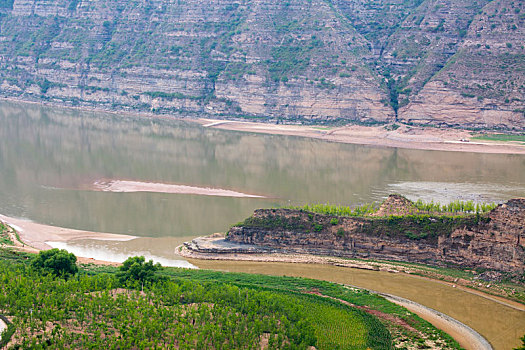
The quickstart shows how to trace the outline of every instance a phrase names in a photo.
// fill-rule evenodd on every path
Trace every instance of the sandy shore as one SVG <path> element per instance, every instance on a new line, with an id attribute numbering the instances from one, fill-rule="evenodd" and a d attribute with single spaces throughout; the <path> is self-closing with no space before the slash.
<path id="1" fill-rule="evenodd" d="M 450 151 L 503 154 L 525 154 L 525 145 L 517 143 L 506 143 L 470 141 L 473 133 L 465 130 L 410 126 L 402 125 L 395 130 L 388 130 L 383 126 L 371 126 L 349 125 L 341 127 L 326 127 L 299 125 L 281 125 L 262 123 L 235 121 L 228 121 L 208 119 L 198 119 L 197 122 L 205 127 L 237 131 L 307 137 L 333 142 L 368 145 L 383 147 L 391 147 L 426 150 Z"/>
<path id="2" fill-rule="evenodd" d="M 65 106 L 57 103 L 42 101 L 31 101 L 10 97 L 0 97 L 0 101 L 6 101 L 30 104 L 54 108 L 105 113 L 113 115 L 125 114 L 131 116 L 150 118 L 181 120 L 197 123 L 205 127 L 238 131 L 306 137 L 335 142 L 368 145 L 382 147 L 391 147 L 426 150 L 450 151 L 484 153 L 509 154 L 525 154 L 525 145 L 517 143 L 507 142 L 503 143 L 484 141 L 469 141 L 475 133 L 469 131 L 450 128 L 441 128 L 401 125 L 397 130 L 388 130 L 383 126 L 371 126 L 349 125 L 341 127 L 334 127 L 299 125 L 282 125 L 241 121 L 185 117 L 165 115 L 159 115 L 147 112 L 127 111 L 116 111 L 102 108 Z"/>
<path id="3" fill-rule="evenodd" d="M 15 244 L 20 247 L 28 246 L 37 250 L 52 249 L 46 242 L 52 241 L 57 242 L 66 242 L 71 240 L 80 239 L 115 240 L 123 241 L 128 240 L 135 239 L 135 236 L 106 233 L 95 232 L 78 230 L 35 223 L 27 220 L 14 218 L 2 215 L 0 215 L 0 220 L 4 222 L 13 228 L 18 232 L 20 238 L 23 243 L 18 242 L 14 240 Z"/>
<path id="4" fill-rule="evenodd" d="M 231 197 L 242 198 L 266 198 L 263 196 L 243 193 L 225 189 L 193 186 L 164 183 L 159 183 L 145 182 L 126 180 L 99 180 L 94 183 L 91 189 L 96 191 L 117 192 L 153 192 L 160 193 L 183 194 L 187 194 L 211 196 Z"/>
<path id="5" fill-rule="evenodd" d="M 502 143 L 485 141 L 473 141 L 469 139 L 475 134 L 469 131 L 450 128 L 441 128 L 401 125 L 397 130 L 388 130 L 383 126 L 371 126 L 349 125 L 341 127 L 310 126 L 304 125 L 282 125 L 241 121 L 186 117 L 153 114 L 148 112 L 126 111 L 116 111 L 102 108 L 65 106 L 58 103 L 46 101 L 32 101 L 11 97 L 0 97 L 0 101 L 6 101 L 36 105 L 54 108 L 104 113 L 115 115 L 125 115 L 150 118 L 181 120 L 197 123 L 206 127 L 228 130 L 307 137 L 336 142 L 377 146 L 427 150 L 506 154 L 525 154 L 525 145 L 511 142 Z M 469 140 L 468 143 L 461 140 Z"/>

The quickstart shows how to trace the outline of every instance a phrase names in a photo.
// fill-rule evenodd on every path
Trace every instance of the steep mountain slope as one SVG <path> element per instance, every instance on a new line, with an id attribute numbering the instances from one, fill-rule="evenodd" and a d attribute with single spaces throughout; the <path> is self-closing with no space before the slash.
<path id="1" fill-rule="evenodd" d="M 522 47 L 525 11 L 521 2 L 509 0 L 481 0 L 470 2 L 455 0 L 259 0 L 192 0 L 116 1 L 86 0 L 1 0 L 0 8 L 0 95 L 31 100 L 46 100 L 62 104 L 120 110 L 137 110 L 158 113 L 220 117 L 239 117 L 291 122 L 325 121 L 390 122 L 396 119 L 416 123 L 476 127 L 525 128 L 523 78 L 525 51 Z M 465 86 L 474 87 L 476 82 L 487 89 L 481 94 L 465 90 Z M 470 70 L 480 64 L 489 69 L 485 71 Z M 502 93 L 487 90 L 505 85 Z M 491 42 L 505 43 L 501 48 Z"/>
<path id="2" fill-rule="evenodd" d="M 513 125 L 523 125 L 525 117 L 525 52 L 524 48 L 525 36 L 525 2 L 505 0 L 490 3 L 475 17 L 457 51 L 442 69 L 432 77 L 422 90 L 401 113 L 404 120 L 419 123 L 444 123 L 459 126 L 463 123 L 478 127 L 504 128 Z M 463 118 L 455 120 L 458 115 Z"/>

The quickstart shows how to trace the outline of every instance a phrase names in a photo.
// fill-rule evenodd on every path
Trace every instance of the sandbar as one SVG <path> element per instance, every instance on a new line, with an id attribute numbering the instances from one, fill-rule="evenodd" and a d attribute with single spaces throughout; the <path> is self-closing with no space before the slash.
<path id="1" fill-rule="evenodd" d="M 243 198 L 266 198 L 263 196 L 250 194 L 219 188 L 201 187 L 175 184 L 146 182 L 126 180 L 100 180 L 95 182 L 94 183 L 92 189 L 96 191 L 115 192 L 150 192 L 159 193 L 182 194 L 213 196 Z"/>
<path id="2" fill-rule="evenodd" d="M 0 215 L 0 220 L 4 222 L 15 229 L 24 245 L 40 250 L 45 250 L 53 248 L 45 242 L 53 241 L 54 242 L 66 242 L 71 240 L 80 239 L 115 240 L 123 241 L 135 239 L 135 236 L 109 233 L 94 232 L 47 225 L 37 223 L 27 220 Z M 21 242 L 16 242 L 17 246 Z"/>

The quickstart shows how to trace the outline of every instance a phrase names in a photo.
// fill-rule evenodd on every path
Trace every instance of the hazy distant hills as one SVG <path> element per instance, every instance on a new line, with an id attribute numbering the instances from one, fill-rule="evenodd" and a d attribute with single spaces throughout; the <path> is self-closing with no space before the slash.
<path id="1" fill-rule="evenodd" d="M 222 118 L 240 117 L 263 120 L 302 121 L 348 120 L 369 123 L 399 121 L 426 124 L 481 128 L 525 129 L 525 2 L 518 0 L 289 0 L 7 0 L 0 0 L 0 95 L 31 100 L 44 100 L 69 105 Z"/>

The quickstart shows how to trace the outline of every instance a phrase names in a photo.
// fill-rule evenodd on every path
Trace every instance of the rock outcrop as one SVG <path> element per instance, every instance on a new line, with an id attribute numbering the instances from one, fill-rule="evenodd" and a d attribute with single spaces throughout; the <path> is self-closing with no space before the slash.
<path id="1" fill-rule="evenodd" d="M 466 268 L 490 269 L 516 273 L 523 273 L 525 269 L 525 199 L 513 199 L 499 206 L 487 214 L 460 217 L 424 215 L 373 217 L 335 217 L 288 209 L 266 209 L 258 210 L 242 224 L 231 228 L 225 240 L 232 242 L 282 249 L 291 252 L 358 258 L 382 259 L 422 263 L 441 266 L 451 265 Z"/>
<path id="2" fill-rule="evenodd" d="M 220 118 L 237 118 L 284 123 L 337 122 L 384 123 L 402 121 L 409 123 L 460 127 L 525 130 L 524 49 L 522 41 L 525 31 L 524 2 L 509 0 L 491 1 L 435 0 L 379 1 L 359 0 L 297 0 L 285 2 L 278 0 L 190 0 L 186 1 L 148 0 L 117 0 L 109 2 L 100 0 L 7 0 L 0 3 L 0 96 L 27 100 L 121 111 L 133 110 L 151 113 Z"/>

